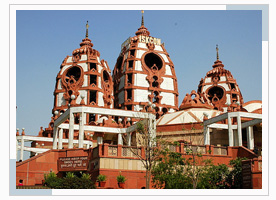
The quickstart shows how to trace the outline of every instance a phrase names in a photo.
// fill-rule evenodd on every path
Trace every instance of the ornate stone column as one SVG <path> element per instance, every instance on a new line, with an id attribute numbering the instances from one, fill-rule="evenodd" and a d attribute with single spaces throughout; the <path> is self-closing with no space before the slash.
<path id="1" fill-rule="evenodd" d="M 58 131 L 58 127 L 56 126 L 54 126 L 53 135 L 53 149 L 57 149 L 57 143 Z"/>
<path id="2" fill-rule="evenodd" d="M 204 126 L 204 145 L 210 145 L 210 130 L 208 126 L 206 126 L 208 125 Z"/>
<path id="3" fill-rule="evenodd" d="M 84 133 L 84 112 L 81 112 L 79 120 L 79 146 L 77 147 L 82 148 L 83 148 Z"/>
<path id="4" fill-rule="evenodd" d="M 123 145 L 123 143 L 122 134 L 120 132 L 118 135 L 118 144 Z"/>
<path id="5" fill-rule="evenodd" d="M 228 116 L 228 132 L 229 142 L 229 146 L 231 146 L 232 148 L 234 141 L 233 135 L 232 122 L 232 118 Z"/>
<path id="6" fill-rule="evenodd" d="M 62 140 L 63 142 L 63 130 L 61 127 L 59 130 L 58 144 L 58 149 L 62 149 L 63 144 Z"/>
<path id="7" fill-rule="evenodd" d="M 70 109 L 69 120 L 69 136 L 68 147 L 69 149 L 73 148 L 74 131 L 74 115 L 71 111 Z"/>
<path id="8" fill-rule="evenodd" d="M 237 125 L 238 139 L 238 146 L 242 146 L 242 133 L 241 118 L 239 114 L 238 113 L 237 120 Z"/>
<path id="9" fill-rule="evenodd" d="M 253 126 L 248 126 L 247 129 L 247 139 L 248 149 L 253 150 L 254 148 L 254 139 Z"/>

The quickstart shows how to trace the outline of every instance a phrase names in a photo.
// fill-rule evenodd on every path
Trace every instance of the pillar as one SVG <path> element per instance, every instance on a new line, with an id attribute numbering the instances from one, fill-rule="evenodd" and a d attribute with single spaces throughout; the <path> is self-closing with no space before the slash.
<path id="1" fill-rule="evenodd" d="M 234 140 L 233 145 L 235 146 L 239 146 L 238 137 L 238 133 L 236 129 L 234 130 L 233 131 L 233 136 Z"/>
<path id="2" fill-rule="evenodd" d="M 204 127 L 204 145 L 210 145 L 210 131 L 209 127 L 205 126 Z"/>
<path id="3" fill-rule="evenodd" d="M 97 142 L 98 146 L 99 144 L 103 144 L 103 137 L 102 136 L 98 136 L 97 138 Z"/>
<path id="4" fill-rule="evenodd" d="M 82 148 L 83 148 L 84 134 L 84 114 L 82 111 L 80 116 L 79 123 L 79 146 L 77 147 Z"/>
<path id="5" fill-rule="evenodd" d="M 123 143 L 122 134 L 120 132 L 118 135 L 118 144 L 123 145 Z"/>
<path id="6" fill-rule="evenodd" d="M 58 131 L 58 127 L 56 126 L 54 126 L 53 135 L 53 149 L 57 149 L 57 143 Z"/>
<path id="7" fill-rule="evenodd" d="M 232 121 L 231 117 L 228 116 L 228 134 L 229 142 L 229 146 L 233 146 L 233 132 L 232 125 Z"/>
<path id="8" fill-rule="evenodd" d="M 24 161 L 23 160 L 23 159 L 24 145 L 24 136 L 21 136 L 21 147 L 20 156 L 20 160 Z"/>
<path id="9" fill-rule="evenodd" d="M 131 133 L 127 133 L 127 146 L 131 146 Z"/>
<path id="10" fill-rule="evenodd" d="M 62 149 L 63 143 L 63 130 L 61 127 L 59 130 L 58 144 L 58 149 Z"/>
<path id="11" fill-rule="evenodd" d="M 254 148 L 254 140 L 253 127 L 252 126 L 248 126 L 247 129 L 247 139 L 248 149 L 253 150 Z"/>
<path id="12" fill-rule="evenodd" d="M 71 111 L 70 109 L 69 120 L 69 134 L 68 147 L 69 149 L 73 148 L 74 131 L 74 115 Z"/>
<path id="13" fill-rule="evenodd" d="M 241 118 L 239 114 L 238 113 L 237 120 L 237 125 L 238 139 L 238 146 L 242 146 L 242 133 Z"/>
<path id="14" fill-rule="evenodd" d="M 18 146 L 19 148 L 17 137 L 16 139 L 16 161 L 18 158 Z"/>

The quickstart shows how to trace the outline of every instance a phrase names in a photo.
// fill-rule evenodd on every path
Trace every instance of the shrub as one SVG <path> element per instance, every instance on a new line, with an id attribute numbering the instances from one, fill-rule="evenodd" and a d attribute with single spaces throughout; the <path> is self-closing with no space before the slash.
<path id="1" fill-rule="evenodd" d="M 63 179 L 56 177 L 50 176 L 52 177 L 47 178 L 45 181 L 46 186 L 52 188 L 61 188 L 61 187 L 63 184 Z"/>
<path id="2" fill-rule="evenodd" d="M 106 181 L 106 175 L 100 174 L 97 178 L 97 179 L 99 182 L 103 182 Z"/>
<path id="3" fill-rule="evenodd" d="M 121 174 L 117 176 L 117 182 L 120 183 L 124 183 L 126 180 L 126 178 L 122 175 Z"/>
<path id="4" fill-rule="evenodd" d="M 62 178 L 59 178 L 52 172 L 47 175 L 44 175 L 45 179 L 45 184 L 49 187 L 55 189 L 94 189 L 95 187 L 95 186 L 91 179 L 89 174 L 85 174 L 84 172 L 81 177 L 77 177 L 73 172 L 70 172 L 66 173 L 66 177 Z"/>

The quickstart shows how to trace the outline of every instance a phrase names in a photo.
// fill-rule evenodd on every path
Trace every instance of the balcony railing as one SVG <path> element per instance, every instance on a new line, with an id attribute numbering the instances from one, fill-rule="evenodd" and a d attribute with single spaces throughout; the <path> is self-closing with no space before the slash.
<path id="1" fill-rule="evenodd" d="M 214 153 L 212 154 L 217 155 L 227 155 L 227 147 L 218 146 L 214 146 L 213 149 L 214 149 Z"/>
<path id="2" fill-rule="evenodd" d="M 167 148 L 171 151 L 180 153 L 183 155 L 189 155 L 192 153 L 200 153 L 203 157 L 207 156 L 208 158 L 213 157 L 216 159 L 220 159 L 224 157 L 228 159 L 235 158 L 239 156 L 241 151 L 237 150 L 243 147 L 218 146 L 210 145 L 193 145 L 182 143 L 179 145 L 161 145 L 160 148 Z M 101 144 L 97 147 L 93 149 L 93 153 L 92 154 L 93 158 L 103 157 L 107 157 L 125 159 L 138 159 L 145 156 L 145 149 L 142 147 L 127 146 L 119 145 L 112 145 L 105 143 L 106 144 Z M 249 159 L 250 157 L 254 158 L 255 154 L 249 150 L 245 152 L 243 151 L 242 155 L 247 155 Z M 259 168 L 261 168 L 261 163 L 259 163 Z"/>
<path id="3" fill-rule="evenodd" d="M 109 145 L 108 148 L 108 156 L 117 156 L 118 154 L 118 146 L 117 146 L 113 145 L 115 146 L 111 145 L 113 146 Z"/>

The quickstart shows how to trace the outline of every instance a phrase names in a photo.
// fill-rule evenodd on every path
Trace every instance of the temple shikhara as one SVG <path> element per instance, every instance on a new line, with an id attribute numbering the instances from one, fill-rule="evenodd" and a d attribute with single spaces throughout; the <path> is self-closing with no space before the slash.
<path id="1" fill-rule="evenodd" d="M 225 66 L 220 59 L 218 45 L 210 55 L 214 57 L 214 63 L 207 71 L 206 76 L 199 80 L 199 85 L 187 93 L 185 97 L 179 101 L 178 85 L 176 71 L 179 66 L 175 66 L 163 44 L 159 38 L 150 35 L 150 31 L 144 26 L 144 15 L 141 24 L 136 32 L 122 43 L 117 61 L 112 71 L 107 61 L 102 59 L 99 51 L 95 49 L 88 33 L 89 28 L 87 21 L 85 38 L 80 42 L 80 47 L 72 51 L 72 55 L 66 56 L 57 70 L 56 84 L 54 90 L 54 99 L 51 119 L 49 119 L 49 126 L 45 128 L 41 127 L 37 136 L 28 135 L 27 131 L 17 129 L 16 136 L 17 159 L 16 168 L 16 183 L 23 179 L 23 185 L 42 185 L 45 173 L 53 172 L 61 177 L 67 172 L 83 171 L 90 174 L 94 182 L 98 175 L 103 174 L 108 177 L 105 188 L 118 188 L 116 177 L 120 173 L 126 177 L 125 188 L 139 189 L 146 186 L 146 171 L 140 157 L 146 157 L 145 143 L 150 144 L 153 148 L 158 146 L 158 139 L 170 142 L 179 142 L 180 146 L 171 146 L 169 150 L 182 153 L 185 157 L 184 144 L 187 143 L 201 150 L 203 156 L 210 158 L 217 164 L 224 164 L 228 165 L 230 160 L 239 157 L 246 157 L 251 160 L 251 188 L 262 188 L 262 101 L 258 100 L 244 102 L 238 82 L 230 72 L 232 66 Z M 141 133 L 141 123 L 146 129 L 146 134 L 154 140 L 145 142 Z M 23 160 L 23 151 L 30 151 L 30 159 Z M 27 140 L 32 142 L 30 148 L 23 145 Z"/>

